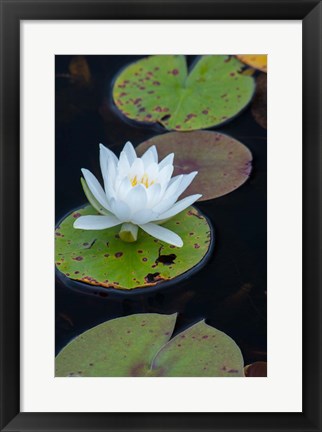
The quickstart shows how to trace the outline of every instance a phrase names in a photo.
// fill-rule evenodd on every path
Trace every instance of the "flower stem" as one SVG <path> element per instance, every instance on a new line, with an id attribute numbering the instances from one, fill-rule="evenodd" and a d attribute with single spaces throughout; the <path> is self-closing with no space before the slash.
<path id="1" fill-rule="evenodd" d="M 123 241 L 128 242 L 134 242 L 137 240 L 138 232 L 138 226 L 130 223 L 125 223 L 123 224 L 122 225 L 119 234 L 120 237 Z"/>

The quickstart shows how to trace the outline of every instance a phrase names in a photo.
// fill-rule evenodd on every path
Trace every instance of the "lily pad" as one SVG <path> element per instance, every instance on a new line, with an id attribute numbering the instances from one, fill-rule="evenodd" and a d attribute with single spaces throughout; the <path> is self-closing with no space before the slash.
<path id="1" fill-rule="evenodd" d="M 118 109 L 128 118 L 142 122 L 159 123 L 169 130 L 187 131 L 217 126 L 237 115 L 251 100 L 254 90 L 254 78 L 240 74 L 243 64 L 233 57 L 224 55 L 201 56 L 189 73 L 187 67 L 185 55 L 157 55 L 144 58 L 130 65 L 120 73 L 115 82 L 113 89 L 113 99 Z"/>
<path id="2" fill-rule="evenodd" d="M 110 320 L 87 331 L 68 344 L 56 357 L 56 377 L 183 377 L 243 377 L 243 359 L 240 350 L 234 341 L 224 333 L 206 324 L 202 321 L 185 330 L 170 340 L 176 321 L 177 314 L 170 315 L 152 314 L 137 314 L 129 316 Z"/>
<path id="3" fill-rule="evenodd" d="M 56 268 L 63 274 L 71 279 L 92 285 L 123 290 L 131 290 L 135 288 L 144 288 L 171 281 L 180 276 L 187 276 L 191 271 L 195 271 L 205 264 L 210 253 L 213 240 L 212 235 L 212 230 L 205 217 L 195 208 L 191 207 L 166 222 L 163 226 L 177 233 L 183 239 L 184 245 L 180 248 L 163 243 L 140 230 L 137 241 L 133 243 L 126 243 L 119 238 L 119 226 L 105 230 L 91 231 L 76 229 L 73 226 L 75 219 L 83 215 L 93 215 L 98 214 L 92 206 L 87 205 L 68 215 L 59 225 L 56 229 Z"/>
<path id="4" fill-rule="evenodd" d="M 260 361 L 249 365 L 245 366 L 244 371 L 246 377 L 267 377 L 267 363 L 265 362 Z"/>
<path id="5" fill-rule="evenodd" d="M 261 126 L 266 129 L 267 127 L 267 75 L 261 72 L 256 79 L 256 91 L 254 99 L 252 105 L 251 110 L 254 117 L 257 123 Z"/>
<path id="6" fill-rule="evenodd" d="M 237 55 L 236 57 L 242 62 L 253 68 L 260 70 L 264 72 L 267 72 L 267 55 Z"/>
<path id="7" fill-rule="evenodd" d="M 182 196 L 198 193 L 203 194 L 199 201 L 207 200 L 219 197 L 229 193 L 241 186 L 249 177 L 252 167 L 252 155 L 248 148 L 235 139 L 226 135 L 210 131 L 195 131 L 182 134 L 183 133 L 173 132 L 156 136 L 140 144 L 136 149 L 138 155 L 142 155 L 152 145 L 156 146 L 160 159 L 172 152 L 175 152 L 174 165 L 175 169 L 173 174 L 186 174 L 192 171 L 198 171 L 198 174 L 192 183 Z"/>

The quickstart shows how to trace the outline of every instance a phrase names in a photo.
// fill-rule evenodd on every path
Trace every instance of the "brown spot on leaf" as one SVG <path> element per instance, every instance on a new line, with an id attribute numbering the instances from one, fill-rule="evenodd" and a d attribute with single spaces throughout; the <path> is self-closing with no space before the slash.
<path id="1" fill-rule="evenodd" d="M 161 278 L 159 272 L 155 272 L 157 273 L 150 273 L 146 275 L 144 279 L 145 279 L 146 283 L 152 283 L 157 282 L 163 280 L 162 276 Z"/>
<path id="2" fill-rule="evenodd" d="M 83 259 L 83 257 L 82 256 L 78 256 L 74 258 L 73 259 L 73 260 L 78 261 L 82 261 Z"/>
<path id="3" fill-rule="evenodd" d="M 167 73 L 174 75 L 175 76 L 179 74 L 179 70 L 178 69 L 174 69 L 170 71 Z"/>
<path id="4" fill-rule="evenodd" d="M 160 262 L 161 263 L 164 265 L 168 266 L 175 263 L 176 255 L 174 254 L 171 254 L 167 255 L 159 255 L 155 262 L 157 266 Z"/>
<path id="5" fill-rule="evenodd" d="M 138 364 L 132 367 L 130 371 L 130 376 L 136 377 L 143 376 L 144 376 L 144 363 L 138 363 Z"/>

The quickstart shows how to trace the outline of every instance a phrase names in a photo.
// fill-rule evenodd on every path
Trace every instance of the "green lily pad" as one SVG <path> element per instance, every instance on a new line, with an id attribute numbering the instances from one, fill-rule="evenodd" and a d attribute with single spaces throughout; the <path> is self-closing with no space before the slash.
<path id="1" fill-rule="evenodd" d="M 177 314 L 170 315 L 152 314 L 137 314 L 129 316 L 110 320 L 87 331 L 68 344 L 56 357 L 56 377 L 183 377 L 243 377 L 243 359 L 240 350 L 234 341 L 224 333 L 206 324 L 202 321 L 185 330 L 170 340 L 176 321 Z"/>
<path id="2" fill-rule="evenodd" d="M 118 109 L 128 118 L 143 122 L 159 123 L 169 130 L 187 131 L 217 126 L 237 115 L 251 100 L 254 90 L 254 81 L 252 77 L 239 74 L 244 65 L 234 57 L 223 55 L 202 56 L 188 74 L 185 56 L 179 55 L 158 55 L 145 58 L 130 65 L 120 73 L 115 82 L 113 89 L 113 99 Z"/>
<path id="3" fill-rule="evenodd" d="M 241 143 L 229 136 L 211 131 L 195 131 L 184 133 L 173 132 L 156 136 L 140 144 L 136 149 L 138 155 L 141 156 L 150 146 L 155 145 L 160 159 L 161 159 L 173 151 L 175 155 L 174 162 L 174 175 L 185 174 L 194 171 L 198 171 L 198 174 L 187 190 L 183 193 L 182 197 L 197 193 L 203 194 L 199 201 L 207 200 L 219 197 L 229 193 L 241 186 L 249 177 L 252 169 L 252 155 L 249 149 Z"/>
<path id="4" fill-rule="evenodd" d="M 205 217 L 195 208 L 191 207 L 166 222 L 163 226 L 177 233 L 183 239 L 184 245 L 180 248 L 166 244 L 150 236 L 142 230 L 139 231 L 138 240 L 133 243 L 127 243 L 121 240 L 118 234 L 120 226 L 103 230 L 91 231 L 76 229 L 73 226 L 75 219 L 83 215 L 94 215 L 99 213 L 91 206 L 86 205 L 67 216 L 56 229 L 56 242 L 55 255 L 57 269 L 66 276 L 71 279 L 102 287 L 124 290 L 131 290 L 135 288 L 144 288 L 172 280 L 182 275 L 187 275 L 203 266 L 211 250 L 212 242 L 212 230 Z"/>

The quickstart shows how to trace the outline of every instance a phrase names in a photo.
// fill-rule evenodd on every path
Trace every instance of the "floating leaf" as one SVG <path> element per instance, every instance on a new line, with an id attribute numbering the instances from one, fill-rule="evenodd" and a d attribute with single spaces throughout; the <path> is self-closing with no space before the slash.
<path id="1" fill-rule="evenodd" d="M 237 55 L 236 57 L 241 61 L 251 67 L 260 70 L 264 72 L 267 72 L 267 55 Z"/>
<path id="2" fill-rule="evenodd" d="M 244 368 L 244 372 L 246 377 L 267 377 L 267 363 L 265 362 L 260 361 L 252 364 L 248 365 Z"/>
<path id="3" fill-rule="evenodd" d="M 267 127 L 267 74 L 261 73 L 256 79 L 256 91 L 251 110 L 254 117 L 257 123 L 261 126 L 266 129 Z"/>
<path id="4" fill-rule="evenodd" d="M 97 326 L 79 336 L 67 345 L 56 357 L 56 376 L 63 377 L 69 376 L 74 377 L 137 377 L 141 376 L 168 377 L 238 377 L 243 376 L 243 360 L 240 350 L 234 341 L 224 333 L 206 324 L 202 321 L 185 330 L 169 341 L 173 332 L 176 320 L 176 314 L 171 315 L 149 314 L 137 314 L 111 320 Z"/>
<path id="5" fill-rule="evenodd" d="M 238 74 L 243 65 L 236 58 L 223 55 L 202 56 L 188 75 L 187 65 L 185 57 L 181 55 L 157 55 L 142 59 L 130 65 L 117 77 L 113 90 L 113 98 L 116 105 L 123 114 L 131 119 L 143 122 L 159 122 L 166 128 L 170 130 L 186 131 L 206 128 L 219 125 L 235 116 L 248 104 L 252 97 L 254 89 L 254 78 Z"/>
<path id="6" fill-rule="evenodd" d="M 183 133 L 173 132 L 157 136 L 142 143 L 136 148 L 138 155 L 142 155 L 150 146 L 156 145 L 160 159 L 172 152 L 175 153 L 174 163 L 175 169 L 174 174 L 186 174 L 192 171 L 199 171 L 191 185 L 182 196 L 198 193 L 202 193 L 201 200 L 207 200 L 219 197 L 228 193 L 236 189 L 244 183 L 249 177 L 251 170 L 252 155 L 248 148 L 236 140 L 226 135 L 210 131 L 196 131 L 182 134 Z"/>
<path id="7" fill-rule="evenodd" d="M 205 257 L 209 254 L 212 241 L 211 229 L 205 217 L 196 209 L 191 207 L 166 222 L 163 226 L 179 234 L 185 245 L 180 248 L 163 243 L 140 230 L 137 241 L 133 243 L 123 242 L 119 237 L 120 226 L 99 231 L 89 230 L 81 230 L 73 228 L 74 220 L 80 216 L 98 214 L 92 206 L 88 205 L 72 213 L 64 219 L 56 229 L 56 265 L 60 272 L 71 279 L 102 287 L 130 290 L 135 288 L 152 286 L 165 281 L 169 281 L 191 270 L 196 270 L 205 263 Z"/>

